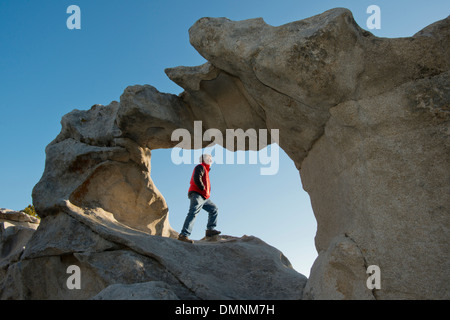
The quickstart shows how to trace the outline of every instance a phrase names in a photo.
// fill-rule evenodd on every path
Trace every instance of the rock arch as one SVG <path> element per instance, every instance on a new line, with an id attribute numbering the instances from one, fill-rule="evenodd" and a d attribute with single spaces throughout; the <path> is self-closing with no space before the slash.
<path id="1" fill-rule="evenodd" d="M 90 210 L 101 209 L 124 225 L 156 235 L 173 236 L 177 233 L 168 224 L 166 203 L 150 178 L 151 149 L 174 147 L 169 135 L 178 127 L 192 131 L 194 120 L 201 120 L 205 128 L 280 129 L 280 145 L 293 160 L 299 170 L 305 190 L 309 193 L 318 225 L 315 241 L 319 256 L 314 265 L 303 298 L 326 298 L 349 299 L 448 298 L 448 254 L 449 154 L 448 125 L 450 41 L 449 18 L 429 26 L 412 37 L 394 39 L 378 38 L 359 27 L 347 9 L 333 9 L 317 16 L 277 27 L 268 26 L 261 18 L 235 22 L 224 18 L 202 18 L 189 29 L 191 43 L 208 62 L 201 66 L 166 69 L 167 76 L 186 90 L 179 96 L 161 93 L 149 85 L 128 87 L 118 101 L 106 106 L 96 105 L 85 111 L 75 110 L 63 117 L 61 134 L 46 148 L 47 160 L 43 177 L 33 190 L 33 202 L 40 215 L 49 217 L 67 207 L 88 221 Z M 366 270 L 369 265 L 378 265 L 382 273 L 382 290 L 371 291 L 366 288 Z"/>

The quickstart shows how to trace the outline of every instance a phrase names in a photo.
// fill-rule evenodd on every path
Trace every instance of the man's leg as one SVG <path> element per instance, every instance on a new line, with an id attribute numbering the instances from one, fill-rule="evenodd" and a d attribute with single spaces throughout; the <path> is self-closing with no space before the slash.
<path id="1" fill-rule="evenodd" d="M 200 195 L 196 193 L 192 193 L 190 197 L 190 205 L 189 210 L 182 229 L 181 234 L 185 236 L 190 236 L 191 233 L 195 222 L 195 218 L 202 208 L 205 202 L 203 197 Z"/>
<path id="2" fill-rule="evenodd" d="M 218 207 L 209 199 L 207 199 L 204 203 L 202 208 L 208 212 L 208 217 L 207 230 L 214 230 L 217 224 L 218 214 Z"/>

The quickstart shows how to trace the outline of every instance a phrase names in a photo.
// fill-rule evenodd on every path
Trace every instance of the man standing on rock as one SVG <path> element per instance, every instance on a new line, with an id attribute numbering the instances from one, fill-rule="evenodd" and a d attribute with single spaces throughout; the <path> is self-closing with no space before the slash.
<path id="1" fill-rule="evenodd" d="M 218 209 L 216 205 L 210 200 L 210 194 L 211 186 L 209 178 L 209 172 L 211 168 L 212 160 L 212 156 L 208 154 L 204 154 L 199 158 L 200 164 L 195 167 L 190 182 L 190 187 L 188 191 L 188 196 L 190 200 L 190 207 L 181 232 L 178 239 L 185 242 L 192 243 L 194 241 L 188 238 L 192 231 L 196 217 L 202 208 L 208 212 L 208 221 L 207 225 L 206 236 L 209 237 L 220 234 L 222 232 L 215 230 L 215 228 L 217 223 Z"/>

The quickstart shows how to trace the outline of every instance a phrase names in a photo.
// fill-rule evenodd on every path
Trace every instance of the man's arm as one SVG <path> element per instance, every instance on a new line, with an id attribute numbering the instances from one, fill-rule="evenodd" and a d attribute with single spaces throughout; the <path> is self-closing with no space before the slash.
<path id="1" fill-rule="evenodd" d="M 205 188 L 204 184 L 203 183 L 202 178 L 205 172 L 205 170 L 203 166 L 201 165 L 197 165 L 194 170 L 194 173 L 193 178 L 195 183 L 200 190 L 204 190 Z"/>

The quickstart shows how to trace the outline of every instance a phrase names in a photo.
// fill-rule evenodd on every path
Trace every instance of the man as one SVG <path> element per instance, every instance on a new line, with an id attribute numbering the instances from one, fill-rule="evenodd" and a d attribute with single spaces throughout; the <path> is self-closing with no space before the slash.
<path id="1" fill-rule="evenodd" d="M 216 205 L 210 200 L 210 194 L 211 186 L 209 178 L 209 172 L 211 168 L 212 160 L 212 156 L 208 154 L 204 154 L 199 158 L 200 164 L 195 167 L 190 182 L 190 187 L 188 191 L 188 196 L 190 200 L 190 207 L 181 232 L 178 239 L 185 242 L 192 243 L 194 242 L 188 238 L 192 231 L 196 217 L 202 208 L 208 212 L 208 221 L 207 225 L 206 236 L 209 237 L 220 234 L 222 232 L 215 230 L 215 228 L 217 223 L 218 209 Z"/>

